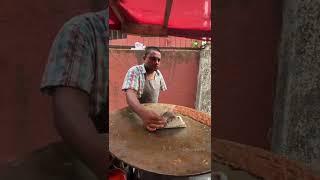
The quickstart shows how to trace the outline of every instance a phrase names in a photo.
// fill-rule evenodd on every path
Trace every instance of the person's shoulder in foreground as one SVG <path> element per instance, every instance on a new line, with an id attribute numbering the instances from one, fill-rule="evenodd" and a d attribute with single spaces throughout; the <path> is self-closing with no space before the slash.
<path id="1" fill-rule="evenodd" d="M 77 26 L 75 27 L 79 27 L 86 28 L 84 27 L 90 28 L 94 28 L 94 29 L 98 28 L 98 30 L 103 30 L 102 33 L 105 33 L 105 31 L 107 28 L 106 24 L 108 16 L 107 11 L 108 10 L 100 10 L 102 11 L 94 12 L 90 12 L 78 15 L 71 18 L 64 24 L 63 28 L 72 27 Z"/>
<path id="2" fill-rule="evenodd" d="M 103 106 L 107 101 L 107 84 L 108 74 L 107 69 L 108 65 L 106 44 L 108 27 L 108 16 L 107 9 L 99 12 L 82 14 L 69 19 L 62 27 L 56 36 L 51 48 L 40 87 L 41 91 L 52 96 L 52 102 L 55 126 L 62 138 L 88 167 L 99 177 L 104 179 L 111 162 L 106 152 L 105 145 L 105 137 L 101 138 L 98 132 L 109 129 L 102 127 L 106 124 L 107 110 Z M 102 123 L 95 123 L 100 119 Z M 101 114 L 105 116 L 98 116 Z"/>
<path id="3" fill-rule="evenodd" d="M 103 10 L 98 12 L 92 12 L 78 15 L 68 20 L 59 31 L 52 45 L 48 59 L 48 62 L 41 83 L 41 91 L 47 94 L 51 94 L 53 87 L 62 86 L 73 87 L 82 90 L 90 95 L 92 89 L 91 82 L 94 78 L 94 59 L 99 58 L 99 54 L 96 52 L 104 52 L 107 28 L 106 22 L 108 17 L 107 10 Z"/>

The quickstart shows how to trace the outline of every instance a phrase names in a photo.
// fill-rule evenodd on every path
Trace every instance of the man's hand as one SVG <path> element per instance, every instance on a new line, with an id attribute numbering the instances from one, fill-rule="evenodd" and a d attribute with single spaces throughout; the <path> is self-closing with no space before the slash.
<path id="1" fill-rule="evenodd" d="M 166 121 L 160 116 L 153 111 L 149 110 L 147 110 L 140 113 L 140 116 L 143 121 L 144 125 L 145 126 L 147 130 L 151 131 L 155 131 L 156 130 L 164 127 L 166 123 Z"/>
<path id="2" fill-rule="evenodd" d="M 131 89 L 127 89 L 129 90 L 126 90 L 126 99 L 128 104 L 133 110 L 135 112 L 140 116 L 143 121 L 145 128 L 150 131 L 154 131 L 157 129 L 162 128 L 164 127 L 166 123 L 164 119 L 160 116 L 154 112 L 150 110 L 146 110 L 140 103 L 138 100 L 136 91 Z"/>

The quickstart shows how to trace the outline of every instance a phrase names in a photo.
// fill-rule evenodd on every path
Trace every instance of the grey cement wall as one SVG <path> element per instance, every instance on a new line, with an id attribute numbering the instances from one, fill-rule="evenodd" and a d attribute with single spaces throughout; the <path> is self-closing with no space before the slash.
<path id="1" fill-rule="evenodd" d="M 290 159 L 301 161 L 315 168 L 320 168 L 320 0 L 284 0 L 283 13 L 283 24 L 281 40 L 279 52 L 279 57 L 277 85 L 274 109 L 274 122 L 273 129 L 272 150 L 277 153 L 283 154 Z"/>
<path id="2" fill-rule="evenodd" d="M 197 110 L 211 114 L 211 50 L 210 46 L 207 46 L 206 48 L 200 51 L 200 58 L 199 65 L 198 80 L 197 91 L 196 102 L 195 106 Z"/>

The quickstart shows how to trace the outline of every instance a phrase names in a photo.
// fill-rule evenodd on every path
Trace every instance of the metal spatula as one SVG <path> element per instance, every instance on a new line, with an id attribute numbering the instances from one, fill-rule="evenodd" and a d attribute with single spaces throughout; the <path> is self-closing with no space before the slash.
<path id="1" fill-rule="evenodd" d="M 168 111 L 163 114 L 162 113 L 162 117 L 166 120 L 166 126 L 163 128 L 183 128 L 187 127 L 185 123 L 181 117 L 182 116 L 177 116 L 172 112 Z"/>

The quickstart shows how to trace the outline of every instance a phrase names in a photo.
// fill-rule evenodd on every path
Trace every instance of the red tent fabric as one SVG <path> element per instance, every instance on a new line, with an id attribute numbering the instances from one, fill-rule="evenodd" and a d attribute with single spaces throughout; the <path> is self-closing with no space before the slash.
<path id="1" fill-rule="evenodd" d="M 211 0 L 110 0 L 110 15 L 109 24 L 111 29 L 117 29 L 127 33 L 146 35 L 166 35 L 181 36 L 191 38 L 211 37 Z"/>

